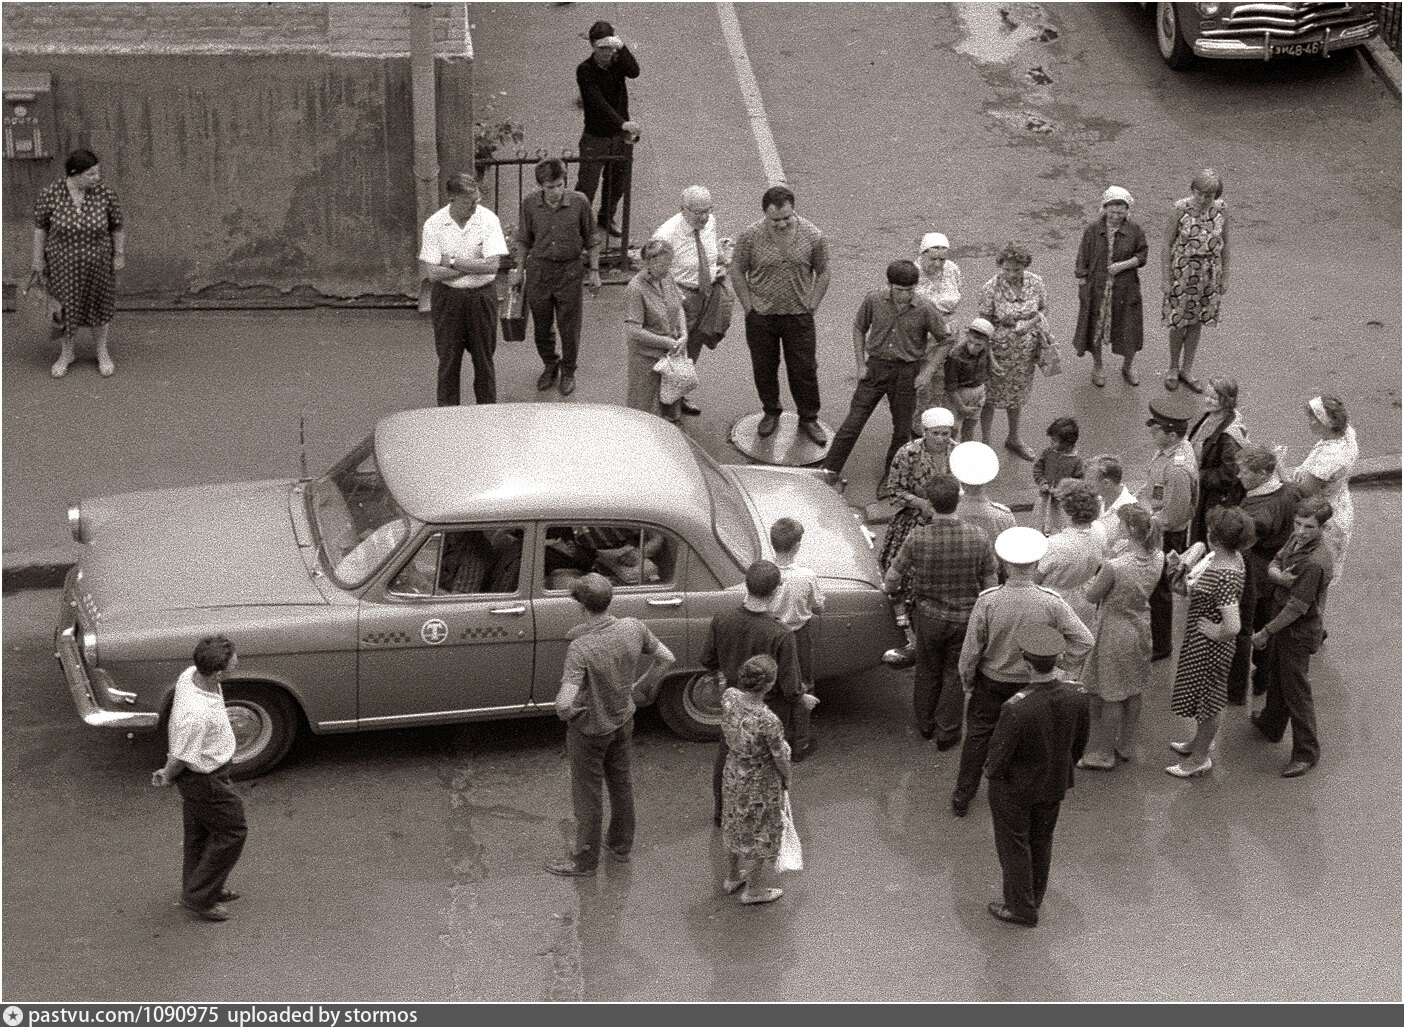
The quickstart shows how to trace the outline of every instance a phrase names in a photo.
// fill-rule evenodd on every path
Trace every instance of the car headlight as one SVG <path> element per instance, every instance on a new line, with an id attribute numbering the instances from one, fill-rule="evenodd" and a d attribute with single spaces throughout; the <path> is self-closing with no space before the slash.
<path id="1" fill-rule="evenodd" d="M 91 630 L 84 630 L 82 634 L 82 650 L 84 661 L 88 667 L 95 668 L 98 664 L 98 645 L 96 632 Z"/>
<path id="2" fill-rule="evenodd" d="M 82 533 L 82 519 L 81 508 L 79 504 L 75 504 L 68 507 L 67 518 L 71 534 L 75 541 L 81 543 L 84 541 Z"/>
<path id="3" fill-rule="evenodd" d="M 1218 3 L 1201 2 L 1196 4 L 1197 11 L 1202 17 L 1211 18 L 1218 14 L 1221 5 Z"/>

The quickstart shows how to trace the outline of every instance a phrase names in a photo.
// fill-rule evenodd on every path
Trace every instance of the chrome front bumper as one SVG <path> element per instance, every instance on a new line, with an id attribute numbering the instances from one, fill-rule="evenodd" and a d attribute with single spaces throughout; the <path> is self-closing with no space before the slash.
<path id="1" fill-rule="evenodd" d="M 66 626 L 62 624 L 55 631 L 55 657 L 60 664 L 78 714 L 85 724 L 92 726 L 136 731 L 155 729 L 160 721 L 157 712 L 115 711 L 107 709 L 99 703 L 92 681 L 82 660 L 73 623 L 70 619 Z"/>
<path id="2" fill-rule="evenodd" d="M 1268 47 L 1274 43 L 1287 46 L 1315 42 L 1321 42 L 1321 57 L 1335 51 L 1362 45 L 1379 33 L 1377 21 L 1344 29 L 1339 32 L 1331 31 L 1324 36 L 1308 40 L 1260 35 L 1238 38 L 1199 37 L 1193 42 L 1193 51 L 1197 56 L 1208 59 L 1250 60 L 1291 59 L 1296 55 L 1280 54 L 1273 58 Z"/>

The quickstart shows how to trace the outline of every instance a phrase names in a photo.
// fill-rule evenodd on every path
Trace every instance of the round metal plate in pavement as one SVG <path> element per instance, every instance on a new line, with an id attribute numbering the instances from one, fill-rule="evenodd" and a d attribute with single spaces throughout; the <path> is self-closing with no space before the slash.
<path id="1" fill-rule="evenodd" d="M 833 431 L 820 420 L 819 424 L 826 438 L 824 446 L 817 445 L 798 431 L 798 416 L 791 412 L 783 412 L 780 416 L 778 426 L 773 434 L 762 439 L 756 432 L 763 413 L 748 414 L 734 423 L 730 430 L 729 439 L 732 445 L 749 458 L 760 463 L 785 466 L 812 466 L 823 460 L 834 437 Z"/>

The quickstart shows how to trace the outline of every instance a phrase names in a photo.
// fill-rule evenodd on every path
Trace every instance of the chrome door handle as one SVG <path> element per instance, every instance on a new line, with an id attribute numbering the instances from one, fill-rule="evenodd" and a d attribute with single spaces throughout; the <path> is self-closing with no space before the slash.
<path id="1" fill-rule="evenodd" d="M 499 615 L 519 615 L 526 612 L 526 607 L 523 605 L 514 606 L 490 609 L 490 614 Z"/>
<path id="2" fill-rule="evenodd" d="M 647 604 L 653 606 L 681 606 L 683 598 L 674 596 L 675 597 L 657 598 L 650 598 L 646 600 Z"/>

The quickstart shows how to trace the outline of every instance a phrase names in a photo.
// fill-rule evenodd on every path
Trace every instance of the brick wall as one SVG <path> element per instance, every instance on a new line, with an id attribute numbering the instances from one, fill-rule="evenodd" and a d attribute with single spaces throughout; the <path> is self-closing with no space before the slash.
<path id="1" fill-rule="evenodd" d="M 331 56 L 406 56 L 409 52 L 409 3 L 42 3 L 8 2 L 3 5 L 3 46 L 6 53 L 43 54 L 277 54 L 310 53 Z M 472 57 L 465 3 L 433 3 L 435 47 L 440 57 Z"/>

